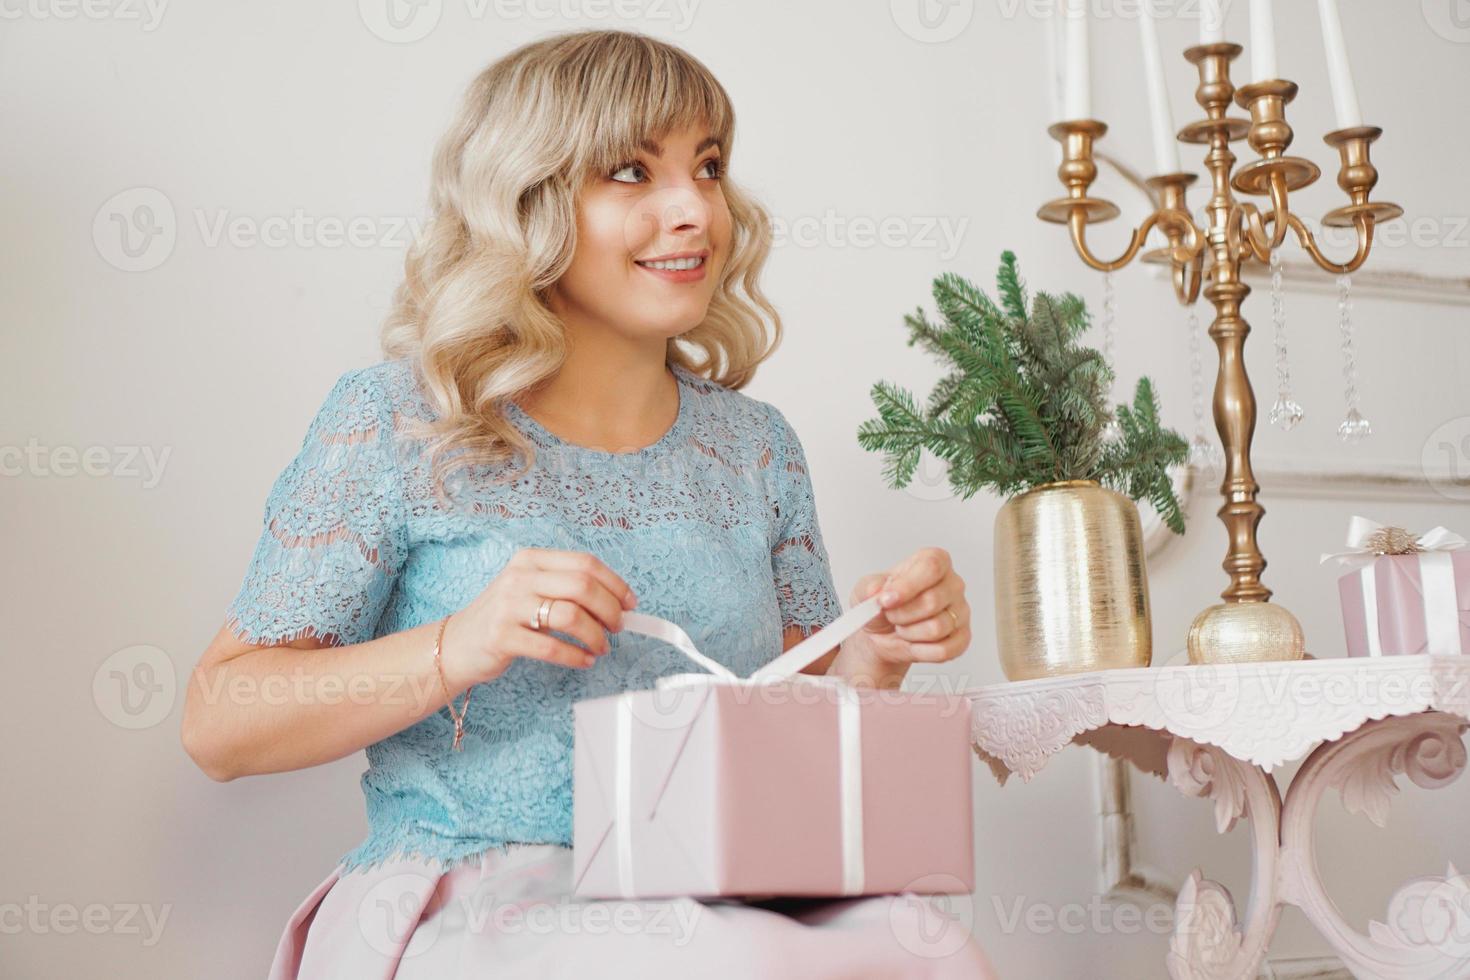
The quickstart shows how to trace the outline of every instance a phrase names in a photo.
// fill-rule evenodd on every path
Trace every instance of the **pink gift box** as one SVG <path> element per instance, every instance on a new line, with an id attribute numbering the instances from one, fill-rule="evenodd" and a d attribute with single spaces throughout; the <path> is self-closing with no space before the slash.
<path id="1" fill-rule="evenodd" d="M 1370 623 L 1376 622 L 1379 651 L 1382 655 L 1409 655 L 1455 651 L 1431 650 L 1422 577 L 1421 556 L 1438 555 L 1432 561 L 1439 562 L 1446 575 L 1453 573 L 1455 601 L 1453 614 L 1458 620 L 1459 652 L 1470 654 L 1470 550 L 1380 556 L 1370 564 L 1341 576 L 1339 586 L 1348 652 L 1350 656 L 1373 656 Z M 1453 629 L 1447 621 L 1442 628 L 1453 636 Z"/>
<path id="2" fill-rule="evenodd" d="M 853 688 L 832 678 L 800 677 L 763 684 L 682 674 L 659 688 L 582 701 L 574 704 L 574 891 L 585 897 L 831 896 L 886 893 L 949 894 L 973 892 L 972 764 L 968 700 L 958 696 Z"/>

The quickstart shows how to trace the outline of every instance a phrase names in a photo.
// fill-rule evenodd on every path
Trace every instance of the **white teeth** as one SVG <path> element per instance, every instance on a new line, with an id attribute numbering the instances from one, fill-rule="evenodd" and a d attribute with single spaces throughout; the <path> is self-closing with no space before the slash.
<path id="1" fill-rule="evenodd" d="M 667 270 L 687 270 L 695 268 L 701 265 L 703 261 L 703 257 L 692 257 L 690 258 L 646 262 L 640 261 L 636 263 L 648 268 Z"/>

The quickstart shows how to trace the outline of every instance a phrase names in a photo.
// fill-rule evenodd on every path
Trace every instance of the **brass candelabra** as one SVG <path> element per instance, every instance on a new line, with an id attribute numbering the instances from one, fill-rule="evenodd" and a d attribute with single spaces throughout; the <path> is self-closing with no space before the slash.
<path id="1" fill-rule="evenodd" d="M 1184 55 L 1200 72 L 1196 98 L 1206 117 L 1183 127 L 1176 136 L 1182 143 L 1206 145 L 1211 195 L 1205 206 L 1206 227 L 1198 227 L 1186 207 L 1186 191 L 1197 177 L 1190 173 L 1163 174 L 1147 180 L 1160 204 L 1132 233 L 1124 252 L 1112 261 L 1096 257 L 1086 242 L 1087 225 L 1116 218 L 1120 210 L 1109 201 L 1088 195 L 1097 173 L 1092 144 L 1106 133 L 1106 124 L 1092 119 L 1059 122 L 1048 130 L 1064 147 L 1058 174 L 1068 194 L 1039 208 L 1040 219 L 1066 225 L 1078 254 L 1091 268 L 1111 272 L 1134 260 L 1155 227 L 1165 236 L 1168 245 L 1144 254 L 1140 260 L 1170 264 L 1175 294 L 1181 304 L 1192 305 L 1202 293 L 1216 311 L 1209 332 L 1220 354 L 1212 410 L 1224 451 L 1223 505 L 1217 512 L 1228 533 L 1228 551 L 1222 564 L 1231 581 L 1220 595 L 1224 603 L 1209 606 L 1193 621 L 1188 638 L 1189 660 L 1195 664 L 1300 659 L 1305 652 L 1300 624 L 1260 580 L 1266 564 L 1255 533 L 1264 514 L 1250 460 L 1257 410 L 1242 351 L 1250 328 L 1240 309 L 1250 289 L 1241 279 L 1241 264 L 1251 258 L 1265 262 L 1291 231 L 1316 264 L 1328 272 L 1345 275 L 1359 268 L 1369 255 L 1376 225 L 1402 215 L 1400 206 L 1368 199 L 1379 177 L 1368 152 L 1382 130 L 1360 125 L 1328 133 L 1323 139 L 1340 153 L 1339 183 L 1350 202 L 1322 216 L 1323 225 L 1356 229 L 1356 250 L 1346 262 L 1333 262 L 1321 251 L 1312 233 L 1289 208 L 1289 192 L 1308 186 L 1320 176 L 1320 169 L 1308 159 L 1285 154 L 1294 137 L 1284 111 L 1299 90 L 1295 83 L 1277 78 L 1235 88 L 1230 79 L 1230 64 L 1243 50 L 1239 44 L 1224 42 L 1191 46 Z M 1246 137 L 1259 158 L 1239 168 L 1229 144 Z M 1233 102 L 1250 112 L 1250 119 L 1226 115 Z M 1237 198 L 1237 194 L 1264 197 L 1263 208 Z"/>

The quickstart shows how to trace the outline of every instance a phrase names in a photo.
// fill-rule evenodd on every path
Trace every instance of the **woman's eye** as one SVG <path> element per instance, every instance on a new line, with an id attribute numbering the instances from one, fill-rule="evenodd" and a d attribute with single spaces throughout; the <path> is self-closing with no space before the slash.
<path id="1" fill-rule="evenodd" d="M 626 179 L 619 176 L 630 171 L 646 176 L 647 172 L 641 164 L 635 162 L 621 165 L 609 174 L 610 179 L 620 182 L 631 183 L 641 182 L 641 177 L 636 176 L 631 179 Z M 701 165 L 700 172 L 703 176 L 712 179 L 718 179 L 723 176 L 724 172 L 721 159 L 716 156 L 707 160 Z"/>
<path id="2" fill-rule="evenodd" d="M 635 180 L 622 180 L 618 175 L 628 171 L 637 171 L 641 172 L 643 169 L 641 165 L 636 163 L 628 163 L 619 167 L 610 174 L 611 179 L 622 182 L 635 183 L 639 181 Z"/>

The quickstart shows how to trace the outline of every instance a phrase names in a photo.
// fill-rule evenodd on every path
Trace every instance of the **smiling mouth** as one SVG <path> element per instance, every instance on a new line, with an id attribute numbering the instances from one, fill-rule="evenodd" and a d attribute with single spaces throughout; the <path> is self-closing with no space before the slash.
<path id="1" fill-rule="evenodd" d="M 661 271 L 687 271 L 700 268 L 704 265 L 706 259 L 702 256 L 654 261 L 635 260 L 635 263 L 645 268 Z"/>

